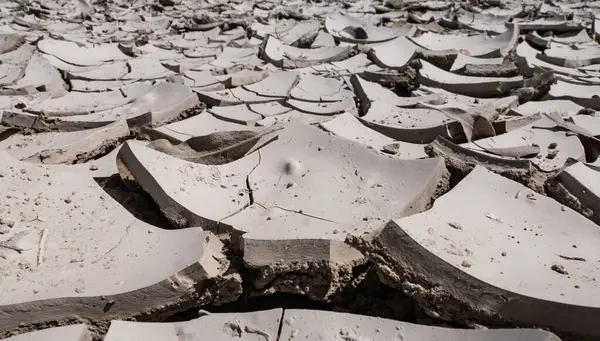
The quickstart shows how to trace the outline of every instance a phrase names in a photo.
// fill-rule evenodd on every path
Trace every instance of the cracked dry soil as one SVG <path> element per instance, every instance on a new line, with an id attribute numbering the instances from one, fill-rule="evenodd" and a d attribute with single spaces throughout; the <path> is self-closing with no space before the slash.
<path id="1" fill-rule="evenodd" d="M 600 208 L 600 79 L 600 5 L 592 1 L 464 1 L 138 0 L 131 2 L 118 0 L 0 1 L 0 338 L 14 341 L 61 340 L 305 340 L 386 341 L 433 339 L 487 341 L 600 340 L 599 236 Z"/>

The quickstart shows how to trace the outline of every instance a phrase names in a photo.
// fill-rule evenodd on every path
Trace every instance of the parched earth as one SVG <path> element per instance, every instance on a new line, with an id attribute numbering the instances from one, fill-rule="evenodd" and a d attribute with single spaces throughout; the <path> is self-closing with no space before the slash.
<path id="1" fill-rule="evenodd" d="M 346 1 L 172 0 L 2 0 L 0 6 L 0 338 L 13 341 L 63 340 L 68 341 L 334 340 L 347 341 L 513 341 L 600 340 L 600 113 L 600 1 L 452 1 L 350 0 Z"/>

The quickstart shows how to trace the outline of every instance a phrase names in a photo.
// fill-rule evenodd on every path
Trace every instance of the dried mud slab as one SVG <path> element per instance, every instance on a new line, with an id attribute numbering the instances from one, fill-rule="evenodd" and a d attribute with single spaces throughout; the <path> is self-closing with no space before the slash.
<path id="1" fill-rule="evenodd" d="M 474 57 L 466 55 L 459 53 L 453 63 L 450 69 L 451 72 L 459 73 L 463 72 L 467 67 L 477 65 L 501 65 L 504 59 L 503 57 L 489 58 L 484 58 Z"/>
<path id="2" fill-rule="evenodd" d="M 405 108 L 412 107 L 416 107 L 420 102 L 425 103 L 435 102 L 440 103 L 446 103 L 442 96 L 434 94 L 432 95 L 427 95 L 407 97 L 401 97 L 397 95 L 392 91 L 375 82 L 370 82 L 357 75 L 351 75 L 350 81 L 359 100 L 363 116 L 366 115 L 374 103 L 384 103 L 392 106 Z"/>
<path id="3" fill-rule="evenodd" d="M 573 43 L 569 45 L 557 44 L 551 45 L 549 49 L 545 49 L 543 53 L 538 55 L 538 58 L 553 64 L 566 67 L 577 68 L 600 63 L 600 47 L 595 44 L 591 46 L 581 44 Z"/>
<path id="4" fill-rule="evenodd" d="M 28 112 L 43 114 L 49 117 L 55 117 L 79 115 L 83 115 L 111 109 L 125 105 L 135 100 L 137 96 L 142 95 L 151 89 L 151 84 L 138 83 L 125 86 L 116 91 L 96 92 L 92 93 L 76 92 L 71 92 L 64 96 L 40 101 L 26 108 Z"/>
<path id="5" fill-rule="evenodd" d="M 137 96 L 131 101 L 106 110 L 94 111 L 86 114 L 66 116 L 59 117 L 61 124 L 68 125 L 82 129 L 92 126 L 103 126 L 119 120 L 124 120 L 130 128 L 137 128 L 143 126 L 158 126 L 191 115 L 199 108 L 200 104 L 198 97 L 191 89 L 184 85 L 168 82 L 160 82 L 151 86 L 141 93 L 136 94 Z"/>
<path id="6" fill-rule="evenodd" d="M 515 52 L 518 57 L 523 58 L 525 62 L 522 68 L 525 75 L 527 75 L 538 72 L 542 70 L 552 71 L 559 74 L 577 77 L 584 77 L 588 76 L 584 72 L 577 69 L 557 65 L 550 63 L 538 58 L 541 52 L 530 45 L 526 40 L 516 46 Z"/>
<path id="7" fill-rule="evenodd" d="M 370 54 L 377 65 L 383 68 L 401 68 L 407 65 L 410 60 L 417 54 L 417 46 L 405 37 L 400 37 L 386 43 L 375 46 L 370 50 Z"/>
<path id="8" fill-rule="evenodd" d="M 174 143 L 182 142 L 192 137 L 203 136 L 217 132 L 221 132 L 243 130 L 251 130 L 255 128 L 252 127 L 219 119 L 208 112 L 205 111 L 199 114 L 180 121 L 165 125 L 154 129 L 147 134 L 153 139 L 166 139 Z"/>
<path id="9" fill-rule="evenodd" d="M 476 168 L 452 190 L 437 200 L 429 211 L 391 222 L 368 242 L 371 251 L 379 260 L 376 265 L 383 280 L 413 297 L 428 315 L 440 319 L 462 323 L 481 323 L 498 326 L 512 325 L 548 328 L 560 335 L 593 338 L 598 336 L 597 316 L 599 312 L 598 304 L 589 293 L 597 291 L 595 263 L 600 255 L 596 247 L 598 226 L 577 213 L 553 200 L 538 194 L 517 183 L 502 177 L 480 167 Z M 466 206 L 470 210 L 468 216 L 461 212 Z"/>
<path id="10" fill-rule="evenodd" d="M 0 149 L 6 150 L 9 154 L 18 159 L 35 163 L 58 164 L 64 164 L 81 163 L 100 156 L 108 152 L 116 146 L 123 140 L 130 135 L 130 131 L 127 125 L 123 120 L 100 128 L 87 130 L 68 132 L 56 132 L 40 133 L 32 135 L 15 134 L 7 138 L 0 141 Z"/>
<path id="11" fill-rule="evenodd" d="M 366 126 L 380 133 L 400 141 L 411 143 L 427 143 L 432 141 L 438 136 L 451 137 L 449 133 L 448 125 L 453 124 L 453 119 L 442 112 L 434 109 L 408 108 L 402 108 L 382 102 L 377 102 L 372 105 L 367 114 L 360 119 Z"/>
<path id="12" fill-rule="evenodd" d="M 600 224 L 600 179 L 598 170 L 587 166 L 583 163 L 579 162 L 565 168 L 557 177 L 556 187 L 553 192 L 558 196 L 559 200 L 585 215 L 597 224 Z"/>
<path id="13" fill-rule="evenodd" d="M 526 341 L 559 341 L 558 337 L 547 331 L 531 329 L 466 330 L 420 325 L 392 320 L 338 312 L 291 309 L 286 309 L 283 314 L 281 334 L 281 340 L 307 339 L 312 340 L 373 340 L 390 341 L 405 340 L 410 341 L 426 339 L 442 339 L 450 341 L 480 341 L 509 340 L 516 339 Z"/>
<path id="14" fill-rule="evenodd" d="M 40 162 L 46 164 L 69 164 L 85 162 L 93 158 L 104 154 L 117 145 L 130 135 L 130 129 L 125 121 L 122 120 L 88 133 L 84 139 L 72 144 L 53 149 L 46 149 L 23 160 L 36 163 Z"/>
<path id="15" fill-rule="evenodd" d="M 242 104 L 252 104 L 283 100 L 289 96 L 289 92 L 297 82 L 298 74 L 294 72 L 285 71 L 275 72 L 264 79 L 258 82 L 249 85 L 218 91 L 197 91 L 200 100 L 210 106 L 228 106 Z"/>
<path id="16" fill-rule="evenodd" d="M 553 85 L 547 95 L 547 99 L 558 99 L 569 100 L 584 107 L 596 110 L 600 110 L 600 97 L 596 94 L 600 93 L 600 85 L 578 84 L 565 82 L 560 80 L 555 84 Z"/>
<path id="17" fill-rule="evenodd" d="M 248 176 L 248 183 L 252 192 L 252 204 L 244 210 L 223 220 L 222 223 L 242 232 L 241 242 L 246 266 L 259 270 L 261 274 L 254 282 L 254 288 L 266 292 L 280 292 L 303 293 L 318 299 L 326 298 L 346 285 L 353 266 L 360 264 L 362 257 L 357 251 L 347 247 L 342 241 L 346 234 L 361 235 L 379 227 L 386 219 L 422 211 L 442 188 L 446 187 L 447 173 L 441 160 L 433 159 L 402 161 L 383 156 L 358 144 L 333 136 L 328 136 L 319 130 L 300 123 L 291 122 L 279 134 L 278 139 L 258 150 L 260 162 Z M 306 275 L 298 276 L 298 271 L 307 271 Z M 351 215 L 343 210 L 351 206 Z"/>
<path id="18" fill-rule="evenodd" d="M 79 66 L 94 66 L 117 60 L 124 60 L 129 59 L 127 55 L 123 54 L 116 44 L 104 44 L 100 46 L 92 47 L 80 47 L 77 43 L 73 42 L 50 39 L 43 39 L 38 42 L 37 46 L 40 51 L 46 54 L 54 56 L 67 63 Z"/>
<path id="19" fill-rule="evenodd" d="M 118 157 L 125 167 L 127 173 L 120 172 L 122 178 L 135 180 L 139 186 L 151 196 L 161 209 L 166 218 L 178 226 L 185 227 L 199 226 L 218 232 L 219 222 L 228 217 L 242 210 L 250 204 L 250 193 L 246 185 L 246 177 L 259 162 L 259 157 L 257 153 L 253 153 L 236 161 L 217 166 L 189 162 L 146 147 L 134 144 L 128 141 L 122 147 Z"/>
<path id="20" fill-rule="evenodd" d="M 267 62 L 275 66 L 285 69 L 290 69 L 301 68 L 326 63 L 341 61 L 350 57 L 353 53 L 354 49 L 350 46 L 343 46 L 323 47 L 312 49 L 302 49 L 284 44 L 272 35 L 268 35 L 265 39 L 261 48 L 261 54 L 263 59 Z"/>
<path id="21" fill-rule="evenodd" d="M 565 118 L 574 117 L 577 113 L 586 108 L 569 100 L 544 100 L 540 101 L 534 101 L 528 102 L 511 109 L 509 113 L 511 115 L 515 115 L 527 117 L 530 117 L 547 113 L 558 113 Z"/>
<path id="22" fill-rule="evenodd" d="M 511 89 L 523 87 L 523 76 L 505 77 L 478 77 L 459 75 L 448 72 L 433 65 L 423 60 L 419 60 L 423 67 L 419 70 L 418 79 L 420 83 L 427 86 L 436 87 L 455 93 L 468 96 L 485 98 L 498 97 L 508 94 Z"/>
<path id="23" fill-rule="evenodd" d="M 255 146 L 274 138 L 274 133 L 281 129 L 278 127 L 269 127 L 259 131 L 242 130 L 238 131 L 219 132 L 204 136 L 200 136 L 191 138 L 182 143 L 174 145 L 165 140 L 154 141 L 147 145 L 148 147 L 179 158 L 184 160 L 207 165 L 217 165 L 226 163 L 237 160 L 253 150 Z"/>
<path id="24" fill-rule="evenodd" d="M 238 124 L 243 125 L 248 125 L 253 126 L 255 121 L 259 121 L 264 117 L 250 110 L 246 104 L 240 104 L 238 105 L 209 108 L 209 112 L 217 118 L 221 120 Z"/>
<path id="25" fill-rule="evenodd" d="M 340 80 L 332 78 L 327 78 L 315 75 L 305 74 L 300 77 L 299 82 L 290 90 L 290 98 L 285 102 L 291 107 L 299 111 L 311 114 L 320 115 L 329 115 L 339 113 L 346 111 L 355 111 L 354 93 L 350 90 L 348 90 L 344 82 Z"/>
<path id="26" fill-rule="evenodd" d="M 334 36 L 337 40 L 352 43 L 379 43 L 391 40 L 401 36 L 412 36 L 416 31 L 416 27 L 409 25 L 402 27 L 384 27 L 366 24 L 362 22 L 358 19 L 348 15 L 337 13 L 325 17 L 325 27 L 327 32 Z"/>
<path id="27" fill-rule="evenodd" d="M 518 25 L 522 32 L 539 31 L 566 32 L 573 32 L 580 31 L 583 27 L 584 24 L 580 21 L 567 20 L 564 16 L 554 16 L 556 17 L 543 18 L 531 20 L 526 18 L 516 18 L 512 21 Z"/>
<path id="28" fill-rule="evenodd" d="M 4 336 L 25 326 L 61 323 L 74 320 L 91 321 L 97 325 L 103 321 L 141 316 L 151 312 L 156 316 L 186 309 L 193 304 L 203 304 L 236 299 L 239 292 L 239 280 L 224 275 L 229 265 L 221 252 L 222 244 L 212 235 L 197 228 L 175 231 L 162 230 L 138 220 L 111 198 L 89 177 L 67 172 L 56 171 L 51 167 L 21 163 L 2 151 L 1 155 L 2 193 L 10 193 L 12 199 L 0 208 L 2 219 L 0 250 L 4 279 L 0 296 L 0 309 L 5 317 L 0 323 L 0 335 Z M 132 268 L 141 270 L 133 275 Z"/>
<path id="29" fill-rule="evenodd" d="M 313 267 L 317 273 L 342 273 L 346 277 L 362 257 L 359 253 L 344 245 L 343 240 L 347 233 L 358 235 L 371 231 L 379 226 L 387 219 L 422 211 L 441 188 L 446 187 L 447 173 L 441 160 L 433 159 L 402 161 L 385 157 L 357 143 L 333 136 L 302 123 L 292 122 L 279 132 L 276 140 L 236 161 L 216 166 L 189 163 L 146 148 L 126 144 L 121 151 L 121 156 L 131 175 L 144 190 L 149 193 L 161 208 L 185 226 L 200 225 L 222 233 L 232 233 L 232 242 L 237 243 L 236 237 L 243 234 L 240 240 L 246 266 L 261 270 L 262 274 L 254 286 L 260 290 L 272 290 L 268 284 L 279 275 Z M 308 287 L 309 295 L 322 299 L 335 291 L 342 281 L 328 275 L 320 279 L 316 275 L 315 284 L 303 283 L 300 288 Z M 281 288 L 277 289 L 293 293 L 298 290 L 284 282 L 271 284 Z M 344 207 L 353 207 L 351 216 L 345 213 Z M 341 193 L 332 200 L 331 193 Z"/>
<path id="30" fill-rule="evenodd" d="M 92 335 L 87 326 L 83 324 L 77 324 L 75 325 L 56 327 L 22 334 L 4 339 L 8 341 L 42 341 L 53 340 L 76 341 L 92 341 Z"/>
<path id="31" fill-rule="evenodd" d="M 133 336 L 140 339 L 151 341 L 173 341 L 182 339 L 189 341 L 220 340 L 268 341 L 277 339 L 281 319 L 283 314 L 283 309 L 274 309 L 270 310 L 242 313 L 217 313 L 205 315 L 193 320 L 183 322 L 161 323 L 147 323 L 120 321 L 113 321 L 103 341 L 126 341 L 131 340 Z"/>
<path id="32" fill-rule="evenodd" d="M 67 93 L 67 86 L 58 70 L 51 65 L 43 56 L 36 52 L 29 61 L 24 71 L 24 76 L 15 83 L 5 87 L 4 93 L 8 94 L 25 95 L 39 92 L 48 94 L 50 98 L 55 98 L 65 96 Z"/>
<path id="33" fill-rule="evenodd" d="M 490 37 L 486 34 L 473 36 L 453 34 L 451 35 L 443 35 L 429 32 L 417 37 L 410 37 L 408 38 L 424 49 L 439 51 L 459 48 L 467 51 L 468 55 L 475 57 L 488 58 L 505 56 L 515 46 L 518 41 L 519 35 L 519 26 L 514 24 L 507 24 L 507 31 L 494 37 Z"/>
<path id="34" fill-rule="evenodd" d="M 475 151 L 483 153 L 491 153 L 503 157 L 515 159 L 528 159 L 540 169 L 545 172 L 550 172 L 559 170 L 564 166 L 568 159 L 581 160 L 585 159 L 584 147 L 578 137 L 571 134 L 565 131 L 557 130 L 557 125 L 546 117 L 544 116 L 530 125 L 519 129 L 513 130 L 505 134 L 460 145 L 463 147 Z M 530 147 L 537 147 L 536 153 L 529 152 Z M 519 151 L 519 149 L 525 149 L 525 151 Z"/>
<path id="35" fill-rule="evenodd" d="M 418 102 L 418 108 L 400 108 L 384 102 L 374 102 L 366 115 L 360 118 L 365 125 L 385 135 L 401 141 L 413 143 L 430 143 L 439 136 L 456 141 L 467 141 L 497 135 L 491 123 L 502 112 L 514 102 L 514 98 L 507 97 L 476 106 L 466 106 L 460 103 L 453 102 L 438 105 Z"/>
<path id="36" fill-rule="evenodd" d="M 507 31 L 506 23 L 511 19 L 511 15 L 506 15 L 480 12 L 480 13 L 467 11 L 462 9 L 459 9 L 452 18 L 446 17 L 440 18 L 440 25 L 454 29 L 463 29 L 467 28 L 475 31 L 499 34 L 501 34 Z"/>
<path id="37" fill-rule="evenodd" d="M 320 127 L 336 135 L 347 139 L 351 141 L 359 142 L 366 145 L 374 150 L 397 156 L 402 159 L 414 159 L 427 157 L 424 151 L 424 145 L 414 144 L 398 141 L 379 133 L 374 130 L 368 128 L 364 125 L 353 115 L 349 113 L 344 113 L 329 121 L 321 123 Z"/>

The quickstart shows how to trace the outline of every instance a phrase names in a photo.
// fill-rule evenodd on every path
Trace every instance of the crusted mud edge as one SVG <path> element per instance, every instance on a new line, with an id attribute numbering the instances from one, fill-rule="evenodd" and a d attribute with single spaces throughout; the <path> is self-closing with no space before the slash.
<path id="1" fill-rule="evenodd" d="M 32 309 L 42 310 L 47 317 L 42 317 L 37 321 L 28 323 L 20 322 L 15 327 L 0 331 L 0 338 L 7 337 L 48 328 L 81 323 L 85 323 L 93 334 L 94 340 L 101 340 L 108 329 L 111 321 L 116 319 L 134 321 L 161 321 L 174 314 L 198 306 L 209 305 L 219 305 L 234 301 L 242 294 L 241 279 L 238 274 L 229 274 L 215 278 L 199 281 L 192 287 L 182 291 L 180 296 L 176 298 L 159 300 L 149 306 L 147 298 L 153 296 L 140 289 L 135 295 L 123 294 L 96 297 L 63 299 L 40 301 L 17 305 L 10 309 L 3 307 L 0 311 L 4 314 L 13 314 L 15 320 L 20 320 L 20 316 L 27 315 L 30 310 L 25 306 L 32 305 Z M 156 285 L 160 286 L 169 283 L 174 286 L 184 275 L 184 271 Z M 123 309 L 113 309 L 125 300 L 122 296 L 130 296 L 126 299 L 131 302 L 138 302 L 137 306 L 131 305 L 122 305 Z M 91 314 L 86 306 L 96 308 L 96 313 Z M 20 311 L 19 315 L 14 315 L 14 311 Z M 88 316 L 88 318 L 77 317 L 83 315 Z"/>
<path id="2" fill-rule="evenodd" d="M 242 282 L 240 274 L 233 270 L 229 261 L 219 252 L 208 252 L 200 259 L 165 279 L 151 285 L 132 291 L 100 296 L 56 298 L 2 306 L 0 312 L 5 318 L 0 321 L 0 338 L 6 337 L 51 327 L 82 323 L 88 324 L 95 340 L 100 340 L 107 331 L 111 320 L 154 321 L 163 321 L 174 314 L 199 306 L 211 305 L 216 306 L 234 301 L 242 295 Z M 220 251 L 222 245 L 215 237 L 206 239 L 207 250 Z"/>
<path id="3" fill-rule="evenodd" d="M 441 137 L 437 137 L 436 140 L 425 147 L 425 152 L 431 157 L 439 157 L 444 159 L 447 167 L 451 174 L 450 184 L 456 184 L 465 177 L 477 166 L 482 166 L 493 172 L 520 183 L 529 188 L 541 194 L 545 194 L 547 181 L 559 172 L 546 173 L 537 168 L 533 163 L 526 159 L 520 160 L 510 160 L 470 150 L 459 146 Z"/>
<path id="4" fill-rule="evenodd" d="M 552 331 L 564 340 L 599 340 L 587 334 L 599 317 L 593 308 L 558 303 L 520 295 L 488 284 L 463 272 L 432 254 L 414 240 L 395 222 L 391 221 L 378 234 L 364 238 L 350 237 L 345 242 L 361 250 L 373 265 L 381 282 L 385 285 L 399 291 L 413 299 L 415 304 L 429 317 L 466 328 L 534 328 Z"/>
<path id="5" fill-rule="evenodd" d="M 361 251 L 353 245 L 340 241 L 319 239 L 284 240 L 276 241 L 245 239 L 241 236 L 241 243 L 228 244 L 239 248 L 240 253 L 244 253 L 244 268 L 252 273 L 252 278 L 243 278 L 252 284 L 252 295 L 259 295 L 279 293 L 301 294 L 318 301 L 329 301 L 333 297 L 337 296 L 355 282 L 356 275 L 354 269 L 365 265 L 368 260 Z M 400 217 L 419 213 L 429 209 L 436 199 L 448 191 L 450 175 L 441 158 L 437 172 L 431 176 L 438 181 L 431 181 L 413 201 L 408 204 L 403 212 L 399 212 Z"/>

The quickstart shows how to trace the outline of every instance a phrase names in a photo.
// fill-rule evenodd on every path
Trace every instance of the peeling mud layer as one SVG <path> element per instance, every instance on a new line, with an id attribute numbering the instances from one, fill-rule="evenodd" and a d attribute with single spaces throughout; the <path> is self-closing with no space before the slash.
<path id="1" fill-rule="evenodd" d="M 297 0 L 141 0 L 133 2 L 120 0 L 6 0 L 0 6 L 0 336 L 12 340 L 297 340 L 525 340 L 600 340 L 599 236 L 600 226 L 600 44 L 600 4 L 587 1 L 427 1 L 363 0 L 312 2 Z"/>

